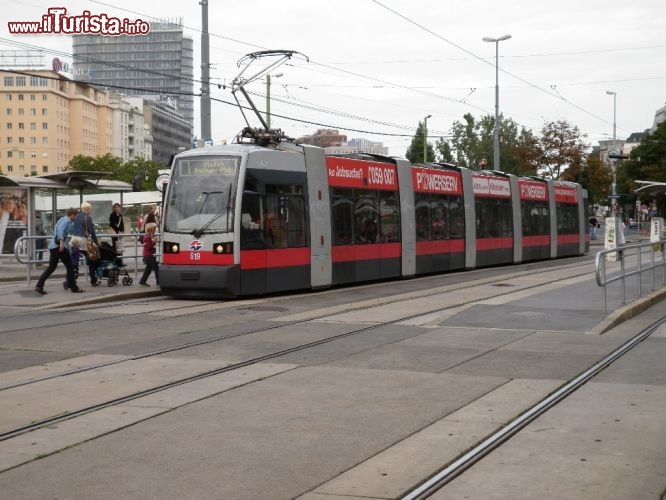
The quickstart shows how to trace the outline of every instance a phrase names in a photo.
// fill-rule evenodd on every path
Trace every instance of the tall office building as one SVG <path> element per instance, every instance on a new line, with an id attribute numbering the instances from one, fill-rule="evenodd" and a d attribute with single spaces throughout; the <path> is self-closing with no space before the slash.
<path id="1" fill-rule="evenodd" d="M 109 89 L 128 95 L 159 95 L 176 98 L 178 112 L 192 128 L 194 121 L 193 74 L 193 39 L 183 35 L 182 19 L 174 22 L 151 22 L 150 31 L 147 35 L 127 36 L 108 36 L 84 34 L 73 36 L 74 72 L 79 80 L 84 80 L 99 86 L 110 85 L 126 87 Z"/>

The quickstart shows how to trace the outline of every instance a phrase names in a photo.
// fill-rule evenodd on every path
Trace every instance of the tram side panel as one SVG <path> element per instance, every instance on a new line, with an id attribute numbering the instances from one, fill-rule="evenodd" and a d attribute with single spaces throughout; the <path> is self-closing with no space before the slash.
<path id="1" fill-rule="evenodd" d="M 418 166 L 413 166 L 412 171 L 412 188 L 414 192 L 414 209 L 412 216 L 415 225 L 416 243 L 416 274 L 422 274 L 440 272 L 465 268 L 465 211 L 462 177 L 460 171 Z"/>
<path id="2" fill-rule="evenodd" d="M 401 275 L 406 278 L 415 276 L 416 271 L 416 236 L 414 216 L 415 211 L 414 202 L 414 194 L 412 178 L 412 167 L 410 161 L 398 159 L 396 160 L 398 176 L 400 203 L 400 222 L 401 258 Z"/>
<path id="3" fill-rule="evenodd" d="M 260 294 L 308 288 L 310 284 L 311 253 L 309 243 L 307 180 L 303 154 L 270 150 L 255 151 L 248 160 L 241 197 L 241 234 L 240 243 L 241 295 Z"/>
<path id="4" fill-rule="evenodd" d="M 509 174 L 508 176 L 510 182 L 511 196 L 513 235 L 513 263 L 520 263 L 524 261 L 523 252 L 523 216 L 521 208 L 520 195 L 520 191 L 517 177 Z"/>
<path id="5" fill-rule="evenodd" d="M 476 266 L 486 266 L 512 263 L 514 258 L 513 219 L 510 182 L 508 178 L 490 175 L 473 174 L 473 189 L 475 205 L 476 229 Z"/>
<path id="6" fill-rule="evenodd" d="M 331 250 L 332 246 L 331 213 L 331 207 L 326 158 L 323 149 L 314 146 L 302 145 L 305 157 L 307 174 L 309 226 L 311 256 L 310 285 L 315 289 L 331 286 L 332 282 Z"/>
<path id="7" fill-rule="evenodd" d="M 332 260 L 332 284 L 340 284 L 396 277 L 401 276 L 400 210 L 396 162 L 387 162 L 364 160 L 333 156 L 327 156 L 326 161 L 331 202 Z"/>
<path id="8" fill-rule="evenodd" d="M 581 255 L 581 244 L 584 244 L 584 228 L 581 232 L 581 219 L 579 205 L 583 203 L 579 198 L 578 184 L 555 181 L 553 187 L 555 194 L 556 215 L 557 223 L 557 257 Z"/>
<path id="9" fill-rule="evenodd" d="M 534 179 L 518 179 L 522 235 L 521 241 L 523 261 L 547 259 L 551 257 L 551 224 L 548 182 Z"/>
<path id="10" fill-rule="evenodd" d="M 589 207 L 588 193 L 587 190 L 583 189 L 581 185 L 576 186 L 578 192 L 579 206 L 579 218 L 581 243 L 580 246 L 580 254 L 587 254 L 590 250 L 590 226 L 588 221 Z"/>

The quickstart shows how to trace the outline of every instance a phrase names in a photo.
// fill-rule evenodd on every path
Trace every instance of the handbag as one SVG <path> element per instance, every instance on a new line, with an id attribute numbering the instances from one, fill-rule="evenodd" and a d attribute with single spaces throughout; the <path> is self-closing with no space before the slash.
<path id="1" fill-rule="evenodd" d="M 122 255 L 124 251 L 124 247 L 123 243 L 122 238 L 118 237 L 115 242 L 115 250 L 117 255 Z"/>
<path id="2" fill-rule="evenodd" d="M 87 246 L 86 251 L 87 249 L 88 259 L 93 262 L 94 262 L 98 261 L 100 257 L 99 248 L 97 244 L 91 239 L 89 239 L 91 238 L 87 239 Z"/>
<path id="3" fill-rule="evenodd" d="M 86 245 L 87 257 L 91 262 L 95 262 L 99 260 L 100 256 L 99 249 L 98 245 L 89 237 L 88 226 L 88 221 L 87 217 L 84 217 L 84 231 L 86 239 Z"/>

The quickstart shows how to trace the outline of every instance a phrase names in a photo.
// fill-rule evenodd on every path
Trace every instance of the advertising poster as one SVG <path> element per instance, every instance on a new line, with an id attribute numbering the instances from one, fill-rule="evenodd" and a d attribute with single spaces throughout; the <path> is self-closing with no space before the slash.
<path id="1" fill-rule="evenodd" d="M 14 251 L 14 245 L 17 239 L 27 233 L 27 190 L 19 189 L 0 189 L 0 254 L 12 254 Z"/>

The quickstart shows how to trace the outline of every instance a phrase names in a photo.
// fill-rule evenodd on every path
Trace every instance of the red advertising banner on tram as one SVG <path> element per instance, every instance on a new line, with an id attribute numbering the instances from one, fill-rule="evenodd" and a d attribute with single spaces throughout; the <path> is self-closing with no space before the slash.
<path id="1" fill-rule="evenodd" d="M 396 165 L 384 163 L 330 156 L 326 158 L 329 185 L 333 187 L 342 187 L 385 190 L 398 190 L 397 170 Z"/>
<path id="2" fill-rule="evenodd" d="M 412 167 L 412 179 L 414 192 L 431 193 L 458 195 L 463 194 L 461 173 L 457 172 L 444 171 L 419 167 Z"/>
<path id="3" fill-rule="evenodd" d="M 566 185 L 555 183 L 555 198 L 557 203 L 578 204 L 578 191 L 576 186 Z"/>
<path id="4" fill-rule="evenodd" d="M 519 180 L 518 182 L 521 200 L 548 201 L 548 193 L 547 184 L 545 183 L 535 181 Z"/>

